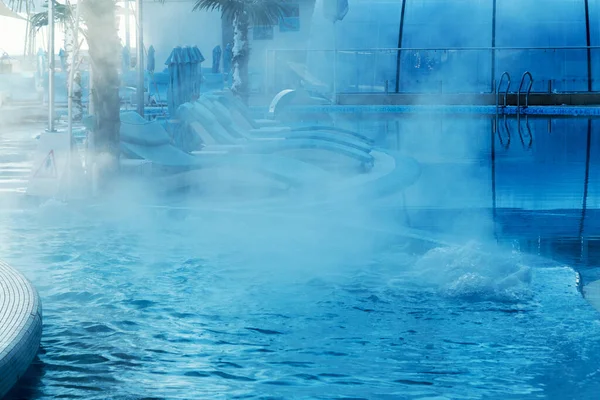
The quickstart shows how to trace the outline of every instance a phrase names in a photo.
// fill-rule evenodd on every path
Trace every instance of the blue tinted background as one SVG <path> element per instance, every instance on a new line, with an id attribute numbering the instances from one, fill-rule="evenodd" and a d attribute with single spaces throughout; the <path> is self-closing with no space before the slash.
<path id="1" fill-rule="evenodd" d="M 463 93 L 491 92 L 494 80 L 507 70 L 512 76 L 512 91 L 516 91 L 522 74 L 527 70 L 531 72 L 535 80 L 533 91 L 588 91 L 588 53 L 586 49 L 558 49 L 562 47 L 586 46 L 585 0 L 497 0 L 496 19 L 496 48 L 528 48 L 496 51 L 494 77 L 492 67 L 494 62 L 491 50 L 406 50 L 402 52 L 400 66 L 400 92 Z M 386 84 L 390 91 L 395 91 L 397 51 L 373 50 L 397 48 L 403 0 L 350 0 L 350 10 L 344 20 L 336 24 L 335 33 L 339 50 L 337 82 L 339 92 L 380 92 L 385 90 Z M 493 31 L 493 0 L 406 0 L 402 48 L 453 48 L 492 47 Z M 333 30 L 320 15 L 320 1 L 317 1 L 311 36 L 311 49 L 334 49 Z M 325 82 L 332 82 L 333 56 L 332 52 L 309 58 L 308 65 L 310 72 Z M 591 46 L 600 46 L 600 0 L 589 0 Z M 591 50 L 593 90 L 598 90 L 599 84 L 595 80 L 600 76 L 600 50 Z M 553 48 L 549 50 L 534 47 Z M 342 50 L 363 50 L 359 52 Z"/>

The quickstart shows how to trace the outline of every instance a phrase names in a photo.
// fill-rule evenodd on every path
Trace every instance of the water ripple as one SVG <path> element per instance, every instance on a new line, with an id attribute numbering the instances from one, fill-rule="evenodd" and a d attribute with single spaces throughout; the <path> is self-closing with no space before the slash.
<path id="1" fill-rule="evenodd" d="M 568 393 L 596 393 L 600 387 L 594 377 L 600 352 L 600 324 L 593 323 L 598 317 L 578 295 L 571 270 L 559 267 L 533 268 L 533 278 L 526 285 L 529 295 L 516 298 L 492 285 L 476 286 L 477 279 L 453 288 L 472 294 L 487 288 L 502 296 L 475 298 L 448 291 L 444 283 L 460 281 L 460 277 L 473 272 L 474 261 L 482 261 L 468 250 L 437 252 L 423 258 L 400 252 L 393 246 L 378 255 L 387 262 L 342 259 L 323 264 L 316 257 L 300 258 L 296 252 L 288 264 L 283 255 L 239 245 L 233 255 L 231 240 L 215 240 L 214 233 L 226 220 L 191 227 L 180 221 L 180 234 L 159 217 L 140 221 L 144 228 L 138 230 L 85 216 L 86 224 L 74 217 L 60 223 L 30 214 L 0 214 L 0 255 L 27 275 L 39 289 L 44 305 L 44 332 L 36 379 L 25 381 L 15 398 L 41 399 L 52 398 L 105 399 L 182 398 L 434 398 L 443 395 L 449 398 L 506 398 L 568 398 Z M 510 261 L 493 259 L 483 261 L 498 264 L 498 274 L 518 271 Z M 293 267 L 296 263 L 307 267 L 309 272 Z M 448 275 L 449 281 L 438 282 L 440 275 Z M 440 271 L 440 265 L 449 265 L 450 271 Z M 428 271 L 416 271 L 416 265 Z"/>

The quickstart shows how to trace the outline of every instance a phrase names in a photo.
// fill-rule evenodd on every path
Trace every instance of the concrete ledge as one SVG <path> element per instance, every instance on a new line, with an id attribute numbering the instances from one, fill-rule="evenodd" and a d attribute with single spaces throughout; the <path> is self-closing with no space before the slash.
<path id="1" fill-rule="evenodd" d="M 41 302 L 36 290 L 24 276 L 0 260 L 0 399 L 12 388 L 28 369 L 38 351 L 42 333 L 42 313 Z"/>
<path id="2" fill-rule="evenodd" d="M 307 105 L 305 106 L 291 106 L 286 110 L 293 114 L 368 114 L 444 114 L 458 115 L 460 114 L 475 115 L 484 115 L 494 116 L 496 112 L 496 107 L 487 105 L 334 105 L 312 106 Z M 571 117 L 575 116 L 586 117 L 600 117 L 600 106 L 530 106 L 526 108 L 521 107 L 519 110 L 522 115 L 557 117 Z M 498 108 L 498 114 L 517 115 L 517 106 L 508 106 L 505 108 Z"/>
<path id="3" fill-rule="evenodd" d="M 338 95 L 338 104 L 343 105 L 464 105 L 496 105 L 496 94 L 491 93 L 439 94 L 379 93 L 346 93 Z M 600 105 L 600 93 L 531 93 L 529 97 L 529 105 L 544 106 L 554 105 L 583 106 Z M 507 105 L 517 106 L 517 93 L 509 93 L 507 97 Z M 525 95 L 521 94 L 521 105 L 525 100 Z M 501 93 L 500 102 L 503 103 L 503 93 Z"/>

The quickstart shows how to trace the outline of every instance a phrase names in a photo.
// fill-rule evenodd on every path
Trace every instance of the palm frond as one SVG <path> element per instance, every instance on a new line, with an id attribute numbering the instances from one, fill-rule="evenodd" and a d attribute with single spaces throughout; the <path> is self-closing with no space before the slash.
<path id="1" fill-rule="evenodd" d="M 35 6 L 35 0 L 6 0 L 5 3 L 10 9 L 16 12 L 28 12 L 34 8 Z"/>
<path id="2" fill-rule="evenodd" d="M 250 21 L 255 25 L 275 25 L 287 10 L 287 5 L 281 1 L 273 0 L 251 0 L 245 10 L 248 13 Z"/>
<path id="3" fill-rule="evenodd" d="M 72 6 L 58 3 L 54 0 L 54 21 L 64 25 L 65 24 L 71 22 L 73 17 Z M 30 20 L 31 26 L 37 30 L 41 29 L 43 27 L 48 25 L 48 10 L 37 13 L 30 16 Z M 47 9 L 47 4 L 43 6 Z"/>
<path id="4" fill-rule="evenodd" d="M 196 0 L 192 11 L 218 11 L 225 12 L 225 10 L 238 7 L 242 2 L 241 0 Z"/>
<path id="5" fill-rule="evenodd" d="M 225 19 L 231 21 L 238 15 L 245 13 L 252 24 L 257 25 L 271 25 L 275 24 L 287 9 L 287 5 L 282 0 L 196 0 L 192 11 L 220 11 Z"/>

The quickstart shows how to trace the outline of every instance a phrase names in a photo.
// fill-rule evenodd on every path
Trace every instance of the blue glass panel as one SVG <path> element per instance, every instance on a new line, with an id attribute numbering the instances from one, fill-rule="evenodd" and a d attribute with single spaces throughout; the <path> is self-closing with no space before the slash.
<path id="1" fill-rule="evenodd" d="M 489 0 L 407 0 L 402 47 L 409 49 L 402 51 L 400 67 L 400 88 L 401 92 L 464 93 L 489 92 L 492 86 L 492 50 L 464 50 L 473 47 L 488 48 L 492 43 L 492 24 L 493 2 Z M 528 70 L 534 77 L 533 91 L 587 91 L 587 49 L 557 49 L 561 47 L 586 45 L 584 0 L 547 0 L 543 2 L 530 0 L 497 0 L 496 47 L 511 48 L 496 51 L 496 78 L 505 70 L 511 74 L 513 82 L 512 90 L 516 91 L 522 74 Z M 396 48 L 397 43 L 402 0 L 350 0 L 350 10 L 345 19 L 336 24 L 337 48 L 341 50 L 361 50 L 357 53 L 350 51 L 339 54 L 338 88 L 339 92 L 360 91 L 379 91 L 386 86 L 395 87 L 396 53 L 392 51 L 376 51 L 372 49 Z M 329 85 L 332 85 L 334 36 L 331 23 L 318 16 L 317 9 L 312 24 L 311 48 L 330 50 L 309 58 L 308 71 Z M 600 91 L 600 51 L 595 49 L 592 53 L 592 68 L 597 81 L 593 87 Z M 591 21 L 600 21 L 600 0 L 589 0 Z M 600 24 L 591 23 L 592 45 L 600 45 Z"/>
<path id="2" fill-rule="evenodd" d="M 585 17 L 584 0 L 545 0 L 542 7 L 537 1 L 511 0 L 498 1 L 496 47 L 549 47 L 586 46 Z M 523 73 L 527 70 L 531 72 L 535 80 L 533 91 L 587 91 L 587 53 L 586 49 L 572 50 L 535 50 L 516 50 L 498 51 L 496 59 L 496 68 L 498 72 L 508 71 L 516 82 L 516 87 Z"/>
<path id="3" fill-rule="evenodd" d="M 407 0 L 402 47 L 415 49 L 430 48 L 439 48 L 490 47 L 492 31 L 492 2 L 481 0 L 457 0 L 453 1 L 433 0 Z M 452 93 L 489 91 L 491 87 L 491 51 L 455 50 L 450 51 L 428 50 L 408 50 L 402 52 L 401 65 L 401 92 L 437 92 Z"/>
<path id="4" fill-rule="evenodd" d="M 591 46 L 600 46 L 600 24 L 597 22 L 600 21 L 600 0 L 589 0 L 589 11 L 591 24 L 590 25 L 590 30 Z M 596 91 L 600 91 L 600 50 L 594 48 L 591 52 L 592 74 L 593 83 L 592 90 Z"/>
<path id="5" fill-rule="evenodd" d="M 280 18 L 279 23 L 280 32 L 300 31 L 300 8 L 298 3 L 286 3 L 284 9 L 283 14 Z"/>
<path id="6" fill-rule="evenodd" d="M 394 82 L 396 70 L 396 52 L 387 50 L 378 51 L 372 49 L 388 49 L 397 47 L 398 34 L 402 1 L 389 1 L 355 0 L 350 2 L 349 12 L 344 19 L 335 24 L 335 33 L 332 24 L 323 17 L 320 10 L 316 9 L 312 19 L 311 36 L 309 49 L 326 49 L 330 51 L 310 52 L 308 59 L 308 71 L 318 79 L 332 87 L 333 81 L 333 68 L 334 62 L 332 49 L 339 48 L 338 61 L 337 86 L 338 92 L 375 91 L 385 91 L 386 84 L 391 87 L 395 86 Z M 337 43 L 335 43 L 333 36 L 335 34 Z"/>

